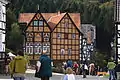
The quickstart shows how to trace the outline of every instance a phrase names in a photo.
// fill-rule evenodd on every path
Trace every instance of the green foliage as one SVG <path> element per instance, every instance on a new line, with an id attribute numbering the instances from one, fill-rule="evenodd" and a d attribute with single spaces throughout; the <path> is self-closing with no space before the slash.
<path id="1" fill-rule="evenodd" d="M 8 52 L 16 53 L 10 49 L 6 48 L 5 51 L 6 53 L 10 53 Z"/>
<path id="2" fill-rule="evenodd" d="M 107 64 L 107 53 L 103 52 L 96 51 L 98 52 L 94 53 L 92 61 L 93 62 L 95 63 L 101 67 L 105 67 Z"/>
<path id="3" fill-rule="evenodd" d="M 12 31 L 11 29 L 10 34 L 8 40 L 7 39 L 8 48 L 16 52 L 17 50 L 22 48 L 23 42 L 23 37 L 19 28 L 18 24 L 17 23 L 13 23 L 15 24 L 12 24 Z"/>

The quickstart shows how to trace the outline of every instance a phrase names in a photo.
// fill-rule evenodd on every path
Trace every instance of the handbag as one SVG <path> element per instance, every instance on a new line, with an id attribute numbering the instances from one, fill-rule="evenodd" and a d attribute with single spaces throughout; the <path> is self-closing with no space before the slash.
<path id="1" fill-rule="evenodd" d="M 41 62 L 39 61 L 37 61 L 35 68 L 36 69 L 35 73 L 35 77 L 39 78 L 40 76 L 38 75 L 40 75 L 39 71 L 41 66 Z"/>

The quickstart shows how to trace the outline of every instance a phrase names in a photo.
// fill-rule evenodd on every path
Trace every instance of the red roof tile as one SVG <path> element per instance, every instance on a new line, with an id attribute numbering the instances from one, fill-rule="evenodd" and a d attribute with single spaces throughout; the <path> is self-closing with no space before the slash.
<path id="1" fill-rule="evenodd" d="M 49 26 L 50 24 L 51 29 L 52 29 L 56 26 L 66 13 L 62 13 L 55 16 L 52 16 L 48 21 Z"/>
<path id="2" fill-rule="evenodd" d="M 42 15 L 48 23 L 52 29 L 53 28 L 54 28 L 56 24 L 60 21 L 65 14 L 66 13 L 57 14 L 59 13 L 41 13 Z M 18 23 L 27 23 L 27 24 L 31 21 L 35 14 L 36 13 L 20 13 L 18 21 L 20 22 Z M 80 31 L 80 13 L 69 13 L 70 16 L 75 24 Z"/>
<path id="3" fill-rule="evenodd" d="M 80 31 L 80 23 L 81 25 L 80 20 L 80 13 L 69 13 L 70 16 L 75 24 Z"/>

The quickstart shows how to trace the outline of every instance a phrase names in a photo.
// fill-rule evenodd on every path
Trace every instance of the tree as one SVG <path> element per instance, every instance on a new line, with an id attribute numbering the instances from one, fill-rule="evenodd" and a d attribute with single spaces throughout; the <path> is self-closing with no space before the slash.
<path id="1" fill-rule="evenodd" d="M 15 52 L 20 49 L 22 48 L 23 42 L 23 37 L 21 33 L 21 31 L 18 24 L 17 23 L 13 23 L 15 24 L 12 24 L 12 28 L 10 32 L 10 34 L 7 41 L 7 47 Z"/>

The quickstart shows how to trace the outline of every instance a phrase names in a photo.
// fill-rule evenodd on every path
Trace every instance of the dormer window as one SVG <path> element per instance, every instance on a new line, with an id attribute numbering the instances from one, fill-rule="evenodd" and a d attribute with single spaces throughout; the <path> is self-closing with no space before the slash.
<path id="1" fill-rule="evenodd" d="M 43 21 L 41 19 L 39 22 L 39 26 L 43 26 Z"/>

